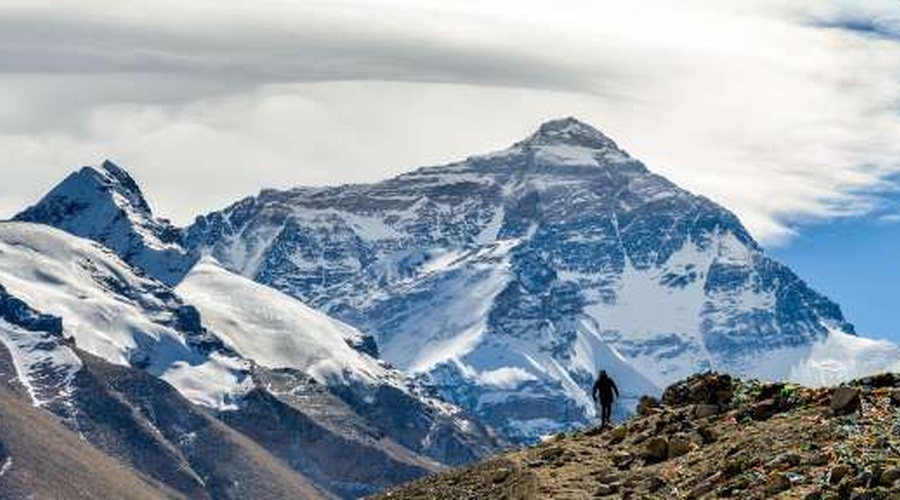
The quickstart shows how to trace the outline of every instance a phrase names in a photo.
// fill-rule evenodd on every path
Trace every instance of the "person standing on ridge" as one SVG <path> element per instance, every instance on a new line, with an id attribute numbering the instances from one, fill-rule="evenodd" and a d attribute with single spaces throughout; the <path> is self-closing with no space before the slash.
<path id="1" fill-rule="evenodd" d="M 601 425 L 605 426 L 610 424 L 612 405 L 615 398 L 618 398 L 619 392 L 615 383 L 607 374 L 605 370 L 600 370 L 597 379 L 593 385 L 592 396 L 595 403 L 599 402 L 601 407 Z"/>

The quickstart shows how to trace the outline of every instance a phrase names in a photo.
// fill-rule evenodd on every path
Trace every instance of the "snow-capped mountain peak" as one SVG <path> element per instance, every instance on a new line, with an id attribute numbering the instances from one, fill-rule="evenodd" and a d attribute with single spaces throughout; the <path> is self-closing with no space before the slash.
<path id="1" fill-rule="evenodd" d="M 101 177 L 101 181 L 112 191 L 122 196 L 132 210 L 148 218 L 152 218 L 152 211 L 136 181 L 131 176 L 127 171 L 109 160 L 106 160 L 101 164 L 99 172 L 90 167 L 86 167 L 82 170 L 94 171 L 92 173 Z"/>
<path id="2" fill-rule="evenodd" d="M 121 167 L 108 160 L 96 167 L 87 166 L 69 175 L 36 204 L 15 217 L 17 221 L 41 223 L 57 227 L 75 235 L 94 240 L 113 250 L 129 263 L 166 283 L 173 284 L 182 278 L 195 260 L 181 247 L 182 233 L 166 220 L 155 218 L 137 182 Z"/>
<path id="3" fill-rule="evenodd" d="M 619 149 L 615 142 L 597 129 L 573 117 L 566 117 L 545 122 L 541 124 L 537 131 L 523 141 L 517 144 L 530 146 L 563 145 L 577 146 L 594 149 Z"/>
<path id="4" fill-rule="evenodd" d="M 546 121 L 535 132 L 506 150 L 470 158 L 469 161 L 493 169 L 504 166 L 519 171 L 538 171 L 547 167 L 596 167 L 632 170 L 636 172 L 646 172 L 646 168 L 622 149 L 610 138 L 597 129 L 572 117 Z"/>
<path id="5" fill-rule="evenodd" d="M 596 129 L 571 117 L 543 123 L 533 135 L 505 150 L 442 166 L 427 167 L 375 184 L 270 192 L 201 218 L 188 232 L 190 244 L 215 256 L 226 267 L 288 293 L 374 336 L 386 361 L 428 380 L 444 398 L 463 406 L 511 440 L 528 440 L 587 422 L 594 414 L 589 392 L 593 377 L 601 367 L 621 381 L 624 413 L 636 398 L 696 371 L 715 369 L 748 376 L 779 378 L 821 369 L 814 347 L 840 334 L 854 344 L 853 328 L 836 305 L 807 286 L 798 276 L 765 254 L 733 213 L 709 200 L 686 191 L 652 172 Z"/>

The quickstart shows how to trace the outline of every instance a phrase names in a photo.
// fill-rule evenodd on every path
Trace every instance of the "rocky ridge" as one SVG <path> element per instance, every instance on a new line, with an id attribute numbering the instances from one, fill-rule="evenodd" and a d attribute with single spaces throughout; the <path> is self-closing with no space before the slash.
<path id="1" fill-rule="evenodd" d="M 378 498 L 390 499 L 531 498 L 577 499 L 596 498 L 780 498 L 831 499 L 846 498 L 897 498 L 900 493 L 900 375 L 886 374 L 857 380 L 835 388 L 808 388 L 789 384 L 739 380 L 709 372 L 669 386 L 661 400 L 643 398 L 639 414 L 618 426 L 561 434 L 537 446 L 505 454 L 478 465 L 441 474 L 393 490 Z"/>

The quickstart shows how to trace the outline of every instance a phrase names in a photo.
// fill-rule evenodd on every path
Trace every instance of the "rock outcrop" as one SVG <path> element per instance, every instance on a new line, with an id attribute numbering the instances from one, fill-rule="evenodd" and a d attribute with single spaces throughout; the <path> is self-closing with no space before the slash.
<path id="1" fill-rule="evenodd" d="M 900 498 L 900 436 L 896 431 L 900 418 L 900 378 L 889 374 L 851 382 L 842 387 L 813 389 L 793 385 L 745 381 L 709 372 L 677 383 L 665 390 L 664 403 L 613 428 L 596 428 L 560 435 L 534 447 L 508 453 L 481 464 L 440 474 L 390 491 L 382 497 L 396 500 L 418 498 L 449 499 L 453 498 L 566 499 L 599 498 L 799 498 L 811 499 L 842 498 Z M 834 411 L 834 407 L 849 408 L 858 403 L 857 412 Z M 706 413 L 696 410 L 709 404 Z"/>

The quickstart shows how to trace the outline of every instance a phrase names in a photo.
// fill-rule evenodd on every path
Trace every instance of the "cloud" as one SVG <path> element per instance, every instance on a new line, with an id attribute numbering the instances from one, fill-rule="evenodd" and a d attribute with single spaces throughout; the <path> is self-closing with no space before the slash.
<path id="1" fill-rule="evenodd" d="M 870 0 L 866 2 L 852 2 L 845 0 L 831 2 L 819 11 L 808 12 L 807 15 L 814 25 L 853 32 L 863 36 L 900 41 L 900 8 L 891 0 Z"/>
<path id="2" fill-rule="evenodd" d="M 900 170 L 900 45 L 893 37 L 898 8 L 886 2 L 859 7 L 843 2 L 762 0 L 758 2 L 641 0 L 633 2 L 577 1 L 348 1 L 260 2 L 158 1 L 149 5 L 136 3 L 7 1 L 0 6 L 0 159 L 4 157 L 0 214 L 9 215 L 33 200 L 70 169 L 110 157 L 134 171 L 161 213 L 181 222 L 266 187 L 374 181 L 419 166 L 440 163 L 505 147 L 530 132 L 541 120 L 573 114 L 604 130 L 657 172 L 736 211 L 753 233 L 768 245 L 790 238 L 798 221 L 863 214 L 877 207 L 886 179 Z"/>

